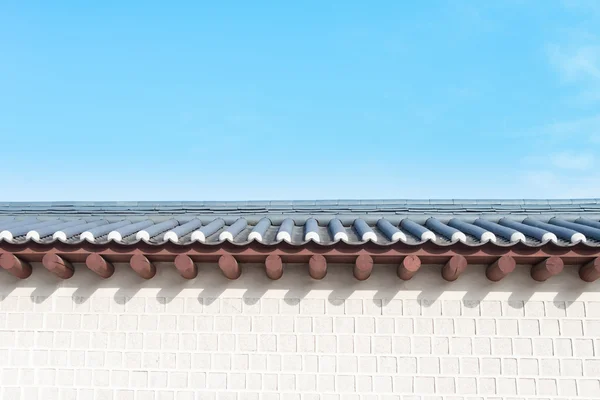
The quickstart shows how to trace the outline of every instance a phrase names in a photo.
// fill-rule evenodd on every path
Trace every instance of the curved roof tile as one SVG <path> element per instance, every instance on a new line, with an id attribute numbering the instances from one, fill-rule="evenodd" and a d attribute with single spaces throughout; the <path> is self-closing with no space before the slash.
<path id="1" fill-rule="evenodd" d="M 535 201 L 531 200 L 502 201 L 492 200 L 457 201 L 453 200 L 423 201 L 386 200 L 382 201 L 205 202 L 127 203 L 60 204 L 56 203 L 6 203 L 0 206 L 0 240 L 16 243 L 25 243 L 32 239 L 45 243 L 52 243 L 57 240 L 78 243 L 84 240 L 100 245 L 113 239 L 127 245 L 142 240 L 159 246 L 169 240 L 183 246 L 197 241 L 209 244 L 217 244 L 227 240 L 237 245 L 244 245 L 256 240 L 266 245 L 273 245 L 283 241 L 299 246 L 311 241 L 326 246 L 341 240 L 351 245 L 361 245 L 368 241 L 384 246 L 398 242 L 410 245 L 417 245 L 429 240 L 440 246 L 448 246 L 460 240 L 470 246 L 479 246 L 494 240 L 497 246 L 510 246 L 522 241 L 529 246 L 540 246 L 549 240 L 556 241 L 558 246 L 571 246 L 581 242 L 590 247 L 600 247 L 600 200 Z"/>

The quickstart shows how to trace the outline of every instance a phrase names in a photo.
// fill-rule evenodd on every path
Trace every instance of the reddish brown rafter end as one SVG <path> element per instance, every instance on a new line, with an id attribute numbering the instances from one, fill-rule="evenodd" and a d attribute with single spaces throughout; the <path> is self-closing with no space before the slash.
<path id="1" fill-rule="evenodd" d="M 42 263 L 44 267 L 57 276 L 63 279 L 68 279 L 72 277 L 74 273 L 74 269 L 72 263 L 57 254 L 52 252 L 45 254 L 42 260 Z"/>
<path id="2" fill-rule="evenodd" d="M 6 252 L 0 252 L 0 267 L 6 270 L 13 275 L 18 278 L 23 279 L 27 278 L 31 275 L 32 271 L 31 265 L 27 262 L 22 260 L 13 254 Z"/>
<path id="3" fill-rule="evenodd" d="M 360 255 L 356 258 L 355 265 L 353 271 L 354 277 L 358 280 L 365 280 L 369 278 L 372 272 L 373 267 L 374 263 L 372 257 L 368 255 Z"/>
<path id="4" fill-rule="evenodd" d="M 241 269 L 237 261 L 231 254 L 226 254 L 221 256 L 218 260 L 218 265 L 226 277 L 231 280 L 239 278 L 241 274 Z"/>
<path id="5" fill-rule="evenodd" d="M 318 254 L 314 254 L 316 255 L 312 255 L 309 261 L 309 272 L 310 276 L 314 279 L 318 279 L 318 280 L 322 279 L 326 276 L 327 272 L 327 261 L 324 256 Z"/>
<path id="6" fill-rule="evenodd" d="M 410 280 L 414 276 L 421 266 L 421 262 L 420 258 L 414 255 L 407 255 L 398 266 L 397 270 L 397 274 L 400 279 L 405 280 Z"/>
<path id="7" fill-rule="evenodd" d="M 197 277 L 198 273 L 198 269 L 192 258 L 185 254 L 180 254 L 176 256 L 174 261 L 174 265 L 182 277 L 186 279 L 193 279 Z"/>
<path id="8" fill-rule="evenodd" d="M 270 254 L 265 261 L 265 268 L 266 274 L 270 279 L 275 280 L 280 279 L 283 274 L 283 264 L 282 260 L 280 256 L 276 254 Z"/>
<path id="9" fill-rule="evenodd" d="M 545 281 L 551 277 L 557 275 L 562 271 L 564 267 L 564 263 L 562 259 L 558 257 L 550 257 L 535 265 L 531 267 L 531 277 L 535 280 L 539 282 Z"/>
<path id="10" fill-rule="evenodd" d="M 514 270 L 516 266 L 516 262 L 512 256 L 504 255 L 487 267 L 486 272 L 486 277 L 491 281 L 497 282 L 504 278 Z"/>
<path id="11" fill-rule="evenodd" d="M 466 269 L 468 264 L 466 258 L 461 255 L 456 255 L 451 257 L 448 261 L 442 268 L 442 276 L 445 280 L 450 281 L 455 281 Z"/>
<path id="12" fill-rule="evenodd" d="M 130 265 L 133 270 L 141 277 L 145 279 L 149 279 L 155 276 L 156 272 L 156 268 L 154 265 L 147 257 L 140 253 L 133 255 L 130 260 Z"/>
<path id="13" fill-rule="evenodd" d="M 108 261 L 98 253 L 92 253 L 87 256 L 85 263 L 88 268 L 94 272 L 99 276 L 103 278 L 108 278 L 114 274 L 114 268 L 113 264 Z"/>
<path id="14" fill-rule="evenodd" d="M 593 282 L 600 278 L 600 257 L 598 257 L 582 266 L 579 270 L 579 275 L 582 280 L 586 282 Z"/>

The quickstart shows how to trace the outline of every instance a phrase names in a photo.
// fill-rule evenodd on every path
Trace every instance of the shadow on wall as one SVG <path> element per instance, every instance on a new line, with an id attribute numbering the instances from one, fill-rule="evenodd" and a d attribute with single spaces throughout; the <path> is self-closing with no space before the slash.
<path id="1" fill-rule="evenodd" d="M 62 280 L 52 274 L 39 264 L 34 264 L 32 276 L 24 280 L 17 279 L 4 271 L 0 271 L 0 301 L 10 294 L 21 296 L 31 296 L 34 302 L 42 303 L 51 295 L 70 296 L 76 304 L 85 304 L 92 295 L 112 296 L 117 304 L 126 305 L 135 295 L 156 296 L 159 303 L 167 304 L 177 297 L 196 298 L 200 304 L 209 305 L 220 297 L 241 297 L 247 306 L 255 304 L 263 297 L 283 298 L 288 305 L 297 305 L 304 297 L 325 298 L 333 305 L 339 305 L 349 298 L 372 299 L 375 306 L 383 307 L 392 299 L 416 299 L 424 307 L 430 307 L 440 298 L 462 301 L 466 308 L 477 308 L 482 299 L 506 300 L 512 308 L 523 308 L 525 302 L 536 296 L 543 296 L 545 301 L 554 301 L 557 307 L 566 307 L 586 293 L 600 291 L 600 283 L 586 283 L 579 279 L 577 267 L 566 267 L 562 273 L 543 283 L 535 282 L 529 275 L 530 266 L 518 266 L 513 273 L 498 283 L 488 281 L 485 276 L 485 266 L 471 266 L 454 282 L 448 282 L 442 279 L 440 266 L 423 266 L 411 281 L 403 281 L 397 277 L 394 265 L 376 265 L 370 278 L 364 281 L 357 281 L 352 274 L 352 265 L 329 265 L 326 277 L 321 280 L 313 280 L 308 274 L 307 265 L 297 264 L 284 265 L 283 278 L 273 281 L 266 277 L 263 265 L 242 265 L 242 276 L 236 280 L 227 280 L 215 264 L 198 264 L 199 276 L 193 280 L 183 279 L 171 263 L 157 263 L 157 275 L 149 280 L 142 279 L 126 264 L 117 264 L 115 273 L 110 279 L 101 279 L 84 265 L 75 264 L 76 272 L 72 279 Z"/>

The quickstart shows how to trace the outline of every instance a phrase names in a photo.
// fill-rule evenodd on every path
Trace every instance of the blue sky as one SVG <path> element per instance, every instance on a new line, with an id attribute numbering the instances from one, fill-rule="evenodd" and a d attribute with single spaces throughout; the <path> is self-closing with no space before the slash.
<path id="1" fill-rule="evenodd" d="M 346 198 L 539 198 L 600 197 L 600 1 L 517 1 L 487 2 L 473 1 L 412 2 L 388 1 L 218 2 L 151 2 L 147 1 L 59 2 L 4 1 L 0 5 L 0 151 L 3 168 L 1 200 L 228 200 Z"/>

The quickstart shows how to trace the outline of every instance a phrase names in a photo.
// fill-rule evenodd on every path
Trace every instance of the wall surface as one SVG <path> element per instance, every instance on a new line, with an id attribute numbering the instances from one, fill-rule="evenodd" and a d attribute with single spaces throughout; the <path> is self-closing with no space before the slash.
<path id="1" fill-rule="evenodd" d="M 600 399 L 600 284 L 584 284 L 577 276 L 577 269 L 567 267 L 563 273 L 544 283 L 535 283 L 524 266 L 499 283 L 487 282 L 482 267 L 472 266 L 453 284 L 442 280 L 439 267 L 425 267 L 408 283 L 398 279 L 392 266 L 376 266 L 372 277 L 363 283 L 354 280 L 350 266 L 331 266 L 325 280 L 313 281 L 303 265 L 287 265 L 282 280 L 270 281 L 259 266 L 245 266 L 241 279 L 228 282 L 214 265 L 201 265 L 197 280 L 183 280 L 170 264 L 159 265 L 157 277 L 144 282 L 125 265 L 118 265 L 114 277 L 104 281 L 79 264 L 73 278 L 62 282 L 37 264 L 31 278 L 21 281 L 0 270 L 0 395 L 2 399 L 117 399 L 121 400 L 256 399 L 375 399 L 445 400 L 506 399 Z"/>

